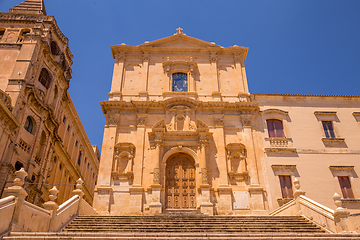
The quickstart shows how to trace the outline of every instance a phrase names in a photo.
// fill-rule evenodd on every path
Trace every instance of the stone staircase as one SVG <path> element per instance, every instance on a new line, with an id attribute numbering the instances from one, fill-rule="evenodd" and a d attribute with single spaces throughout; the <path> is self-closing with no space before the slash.
<path id="1" fill-rule="evenodd" d="M 172 212 L 166 214 L 154 216 L 80 216 L 75 219 L 59 233 L 13 233 L 9 236 L 4 237 L 4 239 L 101 239 L 207 239 L 301 239 L 360 239 L 360 234 L 336 234 L 326 233 L 324 229 L 316 226 L 302 217 L 298 216 L 214 216 L 210 217 L 199 214 L 177 214 Z"/>

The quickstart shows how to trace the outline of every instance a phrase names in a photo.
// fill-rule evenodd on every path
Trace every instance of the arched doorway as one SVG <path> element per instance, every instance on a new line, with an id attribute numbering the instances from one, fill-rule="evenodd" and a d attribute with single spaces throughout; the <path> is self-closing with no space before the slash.
<path id="1" fill-rule="evenodd" d="M 195 169 L 194 160 L 188 155 L 184 153 L 177 153 L 172 156 L 167 160 L 166 171 L 165 189 L 166 193 L 166 209 L 196 209 L 196 198 L 195 194 L 196 190 L 195 183 Z"/>

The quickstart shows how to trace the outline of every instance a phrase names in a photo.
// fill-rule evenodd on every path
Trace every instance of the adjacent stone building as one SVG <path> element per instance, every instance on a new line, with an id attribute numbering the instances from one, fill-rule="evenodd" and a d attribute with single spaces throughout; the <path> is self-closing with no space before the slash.
<path id="1" fill-rule="evenodd" d="M 7 13 L 0 13 L 0 138 L 0 197 L 3 193 L 5 187 L 11 186 L 14 176 L 14 172 L 22 167 L 28 172 L 25 187 L 28 193 L 27 201 L 41 206 L 43 202 L 48 201 L 49 189 L 55 185 L 60 191 L 57 202 L 61 203 L 67 200 L 71 195 L 77 179 L 82 178 L 84 182 L 85 200 L 92 204 L 93 198 L 93 191 L 97 176 L 100 157 L 97 147 L 91 145 L 70 97 L 68 91 L 71 75 L 72 55 L 69 49 L 68 40 L 59 29 L 53 16 L 47 16 L 44 5 L 43 0 L 27 0 L 13 8 Z"/>
<path id="2" fill-rule="evenodd" d="M 354 212 L 359 211 L 360 183 L 357 175 L 360 153 L 359 137 L 360 133 L 360 96 L 342 96 L 255 94 L 249 93 L 244 62 L 249 48 L 236 46 L 226 47 L 187 36 L 180 29 L 172 36 L 135 46 L 123 44 L 112 46 L 111 51 L 115 60 L 113 77 L 109 100 L 100 103 L 106 119 L 98 181 L 95 190 L 94 206 L 99 214 L 122 215 L 144 215 L 179 210 L 197 210 L 210 215 L 250 215 L 265 215 L 293 198 L 293 182 L 297 177 L 307 196 L 329 207 L 334 208 L 332 197 L 335 191 L 343 193 L 343 202 Z"/>

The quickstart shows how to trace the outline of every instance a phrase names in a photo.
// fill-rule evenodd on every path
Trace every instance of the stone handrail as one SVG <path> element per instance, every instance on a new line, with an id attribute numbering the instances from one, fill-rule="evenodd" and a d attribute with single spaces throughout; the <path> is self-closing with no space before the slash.
<path id="1" fill-rule="evenodd" d="M 319 203 L 308 198 L 303 195 L 299 195 L 298 199 L 294 199 L 277 209 L 270 213 L 271 216 L 276 216 L 276 215 L 280 216 L 291 215 L 300 215 L 306 218 L 315 224 L 323 228 L 329 232 L 335 233 L 337 232 L 334 217 L 333 215 L 335 211 Z M 297 203 L 298 200 L 298 205 Z"/>
<path id="2" fill-rule="evenodd" d="M 50 219 L 50 212 L 47 210 L 33 204 L 26 201 L 25 200 L 24 205 L 25 207 L 29 209 L 31 209 L 31 211 L 38 213 L 36 214 L 41 214 L 46 217 L 49 217 Z"/>
<path id="3" fill-rule="evenodd" d="M 59 231 L 64 228 L 67 224 L 77 216 L 79 215 L 79 209 L 81 200 L 83 200 L 79 197 L 81 196 L 75 195 L 65 202 L 59 206 L 58 210 L 50 227 L 50 231 Z"/>
<path id="4" fill-rule="evenodd" d="M 11 99 L 9 95 L 0 89 L 0 98 L 8 109 L 11 111 L 12 110 Z"/>
<path id="5" fill-rule="evenodd" d="M 0 225 L 0 237 L 5 234 L 9 231 L 10 225 L 15 207 L 16 203 L 16 198 L 13 196 L 9 196 L 2 199 L 0 199 L 0 214 L 1 218 Z"/>
<path id="6" fill-rule="evenodd" d="M 68 209 L 77 204 L 78 204 L 80 196 L 76 195 L 72 197 L 59 206 L 58 210 L 57 211 L 57 216 L 63 213 L 64 212 Z"/>

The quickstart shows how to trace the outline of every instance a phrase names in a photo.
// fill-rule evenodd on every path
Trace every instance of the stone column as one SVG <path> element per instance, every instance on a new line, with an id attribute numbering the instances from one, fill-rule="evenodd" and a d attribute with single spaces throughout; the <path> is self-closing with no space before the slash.
<path id="1" fill-rule="evenodd" d="M 104 135 L 102 148 L 101 155 L 101 159 L 99 169 L 98 177 L 98 181 L 94 191 L 94 208 L 101 214 L 105 215 L 109 214 L 110 204 L 111 194 L 112 196 L 111 177 L 112 165 L 114 158 L 114 148 L 116 141 L 116 136 L 119 114 L 106 114 L 106 124 L 104 130 Z"/>
<path id="2" fill-rule="evenodd" d="M 200 209 L 201 213 L 206 214 L 212 216 L 213 214 L 213 205 L 210 200 L 210 186 L 208 182 L 208 173 L 206 159 L 206 146 L 208 143 L 208 141 L 206 137 L 206 133 L 201 133 L 199 142 L 200 146 L 200 161 L 199 163 L 201 182 L 200 188 L 201 192 L 201 198 Z"/>
<path id="3" fill-rule="evenodd" d="M 109 96 L 109 100 L 121 100 L 121 94 L 123 82 L 124 65 L 125 59 L 125 53 L 116 53 L 115 56 L 115 61 L 113 75 L 111 89 Z"/>
<path id="4" fill-rule="evenodd" d="M 162 211 L 162 205 L 160 201 L 161 188 L 160 179 L 160 149 L 162 144 L 162 140 L 160 136 L 156 132 L 155 143 L 155 149 L 154 160 L 155 164 L 153 172 L 153 184 L 151 185 L 152 193 L 152 198 L 153 202 L 149 204 L 150 214 L 154 215 L 156 214 L 160 214 Z"/>
<path id="5" fill-rule="evenodd" d="M 249 173 L 250 181 L 251 185 L 248 189 L 250 196 L 251 208 L 252 212 L 261 211 L 265 211 L 264 192 L 264 187 L 260 186 L 258 170 L 258 165 L 259 167 L 256 151 L 253 134 L 253 127 L 254 115 L 250 113 L 246 113 L 241 115 L 242 125 L 243 125 L 244 139 L 245 145 L 247 148 L 248 157 L 247 155 L 247 165 Z"/>
<path id="6" fill-rule="evenodd" d="M 130 201 L 129 212 L 133 214 L 141 214 L 143 206 L 143 192 L 144 190 L 142 186 L 143 175 L 144 153 L 145 135 L 146 127 L 145 122 L 146 124 L 146 114 L 136 114 L 137 122 L 137 129 L 135 137 L 136 149 L 133 168 L 134 170 L 134 175 L 133 186 L 129 188 L 130 192 Z"/>
<path id="7" fill-rule="evenodd" d="M 147 100 L 148 92 L 148 77 L 149 59 L 150 55 L 148 52 L 144 52 L 143 55 L 142 71 L 141 84 L 139 93 L 140 99 L 140 100 L 145 101 Z"/>

